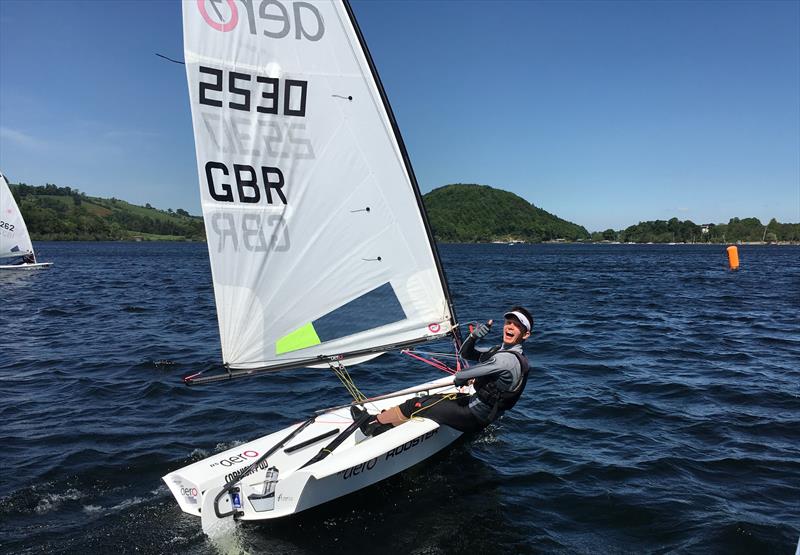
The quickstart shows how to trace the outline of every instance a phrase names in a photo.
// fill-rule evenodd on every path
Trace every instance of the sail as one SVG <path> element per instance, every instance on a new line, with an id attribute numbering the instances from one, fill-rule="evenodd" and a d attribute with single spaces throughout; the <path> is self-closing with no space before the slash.
<path id="1" fill-rule="evenodd" d="M 200 0 L 183 3 L 184 43 L 203 214 L 205 222 L 224 362 L 231 368 L 281 368 L 313 365 L 335 356 L 356 363 L 391 348 L 442 336 L 452 330 L 455 320 L 414 177 L 388 104 L 348 5 L 339 2 L 296 1 Z"/>
<path id="2" fill-rule="evenodd" d="M 28 231 L 18 206 L 11 192 L 6 178 L 0 172 L 0 259 L 8 257 L 18 256 L 33 253 L 33 248 Z"/>

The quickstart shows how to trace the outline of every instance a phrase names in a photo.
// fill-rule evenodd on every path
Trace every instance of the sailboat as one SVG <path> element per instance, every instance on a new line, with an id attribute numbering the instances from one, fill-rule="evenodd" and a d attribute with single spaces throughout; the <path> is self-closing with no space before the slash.
<path id="1" fill-rule="evenodd" d="M 418 186 L 395 119 L 352 10 L 347 1 L 275 1 L 258 11 L 249 2 L 183 2 L 184 56 L 189 87 L 199 180 L 225 370 L 213 374 L 197 373 L 183 379 L 193 386 L 277 371 L 335 372 L 353 395 L 353 401 L 375 413 L 417 395 L 455 392 L 452 375 L 367 400 L 355 387 L 347 367 L 366 362 L 389 351 L 410 350 L 429 341 L 452 339 L 455 371 L 460 365 L 458 324 Z M 291 515 L 359 490 L 411 467 L 451 444 L 462 433 L 418 417 L 375 437 L 364 436 L 359 429 L 363 417 L 352 417 L 349 403 L 312 413 L 306 420 L 171 472 L 163 478 L 183 511 L 202 518 L 203 528 L 209 535 L 237 520 L 255 521 Z M 431 364 L 454 372 L 437 357 Z"/>
<path id="2" fill-rule="evenodd" d="M 0 172 L 0 270 L 10 270 L 19 271 L 41 269 L 49 267 L 53 263 L 41 263 L 37 261 L 30 237 L 22 215 L 12 194 L 7 180 L 4 175 Z"/>

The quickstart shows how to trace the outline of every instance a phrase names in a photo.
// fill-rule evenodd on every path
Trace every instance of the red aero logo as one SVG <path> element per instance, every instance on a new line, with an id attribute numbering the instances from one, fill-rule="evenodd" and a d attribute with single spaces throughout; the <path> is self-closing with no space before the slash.
<path id="1" fill-rule="evenodd" d="M 181 494 L 188 497 L 195 497 L 199 494 L 197 488 L 192 487 L 192 488 L 181 487 L 180 490 Z"/>
<path id="2" fill-rule="evenodd" d="M 428 325 L 428 328 L 431 333 L 438 333 L 441 329 L 441 328 L 440 324 L 436 323 L 432 323 Z"/>
<path id="3" fill-rule="evenodd" d="M 237 26 L 239 18 L 238 10 L 233 0 L 225 0 L 230 12 L 230 17 L 228 21 L 223 21 L 224 17 L 217 6 L 218 0 L 197 0 L 197 5 L 200 13 L 208 25 L 217 30 L 223 32 L 227 32 L 232 30 Z M 207 6 L 210 2 L 219 21 L 216 20 L 208 14 Z"/>

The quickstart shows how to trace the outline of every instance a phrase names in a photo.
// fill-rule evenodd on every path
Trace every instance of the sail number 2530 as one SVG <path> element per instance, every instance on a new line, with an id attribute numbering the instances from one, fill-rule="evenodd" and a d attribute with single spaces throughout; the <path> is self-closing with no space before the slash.
<path id="1" fill-rule="evenodd" d="M 267 77 L 232 71 L 226 72 L 220 69 L 199 65 L 199 73 L 210 76 L 208 81 L 199 81 L 199 104 L 217 107 L 223 107 L 223 90 L 226 89 L 231 98 L 226 104 L 231 109 L 249 112 L 254 109 L 258 113 L 305 117 L 308 81 Z"/>

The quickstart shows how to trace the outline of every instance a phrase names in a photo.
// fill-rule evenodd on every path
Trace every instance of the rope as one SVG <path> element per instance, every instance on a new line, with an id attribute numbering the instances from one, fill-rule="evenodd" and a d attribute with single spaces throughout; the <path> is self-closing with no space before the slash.
<path id="1" fill-rule="evenodd" d="M 185 62 L 179 61 L 158 53 L 155 53 L 155 55 L 162 58 L 174 63 L 178 64 L 185 65 Z"/>
<path id="2" fill-rule="evenodd" d="M 329 364 L 332 370 L 356 402 L 360 402 L 366 400 L 367 397 L 361 392 L 355 384 L 346 367 L 340 362 L 337 362 Z"/>
<path id="3" fill-rule="evenodd" d="M 443 363 L 432 357 L 429 359 L 423 357 L 410 350 L 406 350 L 402 352 L 416 359 L 432 366 L 440 370 L 452 374 L 456 372 Z"/>
<path id="4" fill-rule="evenodd" d="M 455 353 L 449 353 L 435 352 L 407 349 L 402 350 L 401 353 L 408 355 L 437 369 L 450 374 L 456 374 L 464 368 L 470 367 L 466 360 L 461 358 L 460 351 L 460 346 L 458 341 L 454 338 Z M 444 359 L 455 359 L 455 368 L 451 368 L 448 364 L 437 359 L 436 357 Z"/>
<path id="5" fill-rule="evenodd" d="M 461 358 L 458 354 L 427 352 L 420 351 L 420 355 L 411 350 L 406 349 L 401 352 L 442 371 L 453 375 L 461 369 Z M 329 363 L 331 369 L 357 404 L 366 400 L 368 398 L 359 390 L 347 369 L 340 361 L 335 361 Z M 412 418 L 419 412 L 445 399 L 451 399 L 455 398 L 455 394 L 448 394 L 426 407 L 423 407 L 413 413 L 410 418 Z M 452 369 L 448 365 L 431 355 L 435 355 L 442 358 L 455 358 L 456 362 L 456 368 Z M 422 356 L 426 354 L 429 358 Z"/>
<path id="6" fill-rule="evenodd" d="M 404 352 L 412 352 L 417 353 L 421 355 L 432 356 L 436 356 L 445 359 L 457 359 L 459 355 L 457 353 L 441 352 L 428 351 L 417 349 L 405 349 Z"/>
<path id="7" fill-rule="evenodd" d="M 410 419 L 414 418 L 418 413 L 428 409 L 445 400 L 454 400 L 458 396 L 454 393 L 444 395 L 435 402 L 427 405 L 423 406 L 417 410 L 412 413 L 409 418 Z"/>

